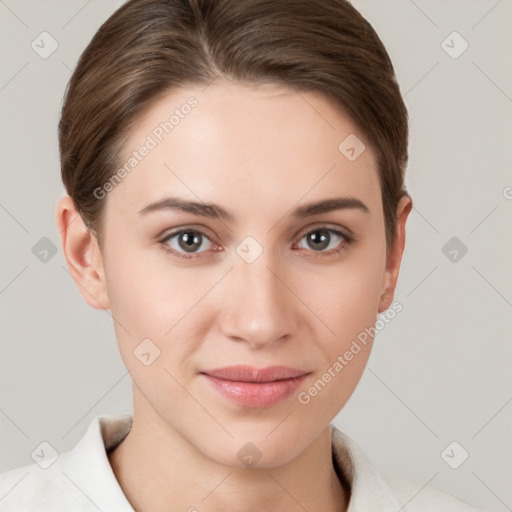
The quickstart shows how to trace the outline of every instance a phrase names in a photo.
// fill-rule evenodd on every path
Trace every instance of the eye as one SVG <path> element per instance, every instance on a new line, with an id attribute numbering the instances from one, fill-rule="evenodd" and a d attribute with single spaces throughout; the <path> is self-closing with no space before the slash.
<path id="1" fill-rule="evenodd" d="M 172 253 L 178 257 L 187 258 L 192 258 L 195 254 L 205 252 L 213 246 L 213 242 L 201 231 L 193 229 L 182 229 L 182 230 L 169 234 L 160 242 L 166 250 Z M 202 248 L 205 250 L 198 250 Z"/>
<path id="2" fill-rule="evenodd" d="M 323 226 L 310 231 L 301 237 L 300 241 L 304 240 L 307 246 L 306 249 L 310 249 L 323 255 L 334 255 L 345 249 L 352 242 L 352 238 L 340 231 L 339 230 Z"/>
<path id="3" fill-rule="evenodd" d="M 182 228 L 184 229 L 167 234 L 160 242 L 164 250 L 179 258 L 189 259 L 209 256 L 207 252 L 223 250 L 220 246 L 215 245 L 207 235 L 201 230 L 189 228 Z M 317 228 L 308 232 L 301 237 L 299 242 L 293 245 L 299 247 L 304 239 L 307 247 L 302 247 L 313 252 L 313 256 L 335 256 L 339 253 L 347 249 L 349 244 L 353 242 L 353 238 L 339 230 L 323 226 Z"/>

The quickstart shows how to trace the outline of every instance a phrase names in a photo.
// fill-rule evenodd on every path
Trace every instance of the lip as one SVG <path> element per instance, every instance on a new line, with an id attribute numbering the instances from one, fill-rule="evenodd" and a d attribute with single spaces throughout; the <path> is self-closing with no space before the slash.
<path id="1" fill-rule="evenodd" d="M 235 403 L 244 407 L 260 408 L 269 407 L 276 404 L 291 395 L 310 373 L 299 369 L 282 366 L 273 366 L 261 369 L 244 365 L 238 365 L 220 368 L 204 370 L 200 373 L 210 384 L 214 389 Z"/>

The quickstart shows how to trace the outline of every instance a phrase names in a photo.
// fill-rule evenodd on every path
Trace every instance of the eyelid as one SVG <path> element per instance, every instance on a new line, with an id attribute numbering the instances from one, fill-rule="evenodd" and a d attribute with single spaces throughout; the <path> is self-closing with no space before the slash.
<path id="1" fill-rule="evenodd" d="M 202 225 L 196 225 L 192 224 L 190 225 L 186 225 L 175 228 L 165 229 L 161 234 L 156 237 L 159 241 L 164 241 L 173 236 L 183 232 L 190 231 L 197 232 L 201 234 L 207 238 L 213 243 L 216 237 L 210 229 Z"/>
<path id="2" fill-rule="evenodd" d="M 301 233 L 300 237 L 298 234 L 293 237 L 294 239 L 298 237 L 299 240 L 309 233 L 322 229 L 339 233 L 348 241 L 357 241 L 357 240 L 353 232 L 349 229 L 345 227 L 336 224 L 324 223 L 319 222 L 301 230 L 297 233 Z"/>

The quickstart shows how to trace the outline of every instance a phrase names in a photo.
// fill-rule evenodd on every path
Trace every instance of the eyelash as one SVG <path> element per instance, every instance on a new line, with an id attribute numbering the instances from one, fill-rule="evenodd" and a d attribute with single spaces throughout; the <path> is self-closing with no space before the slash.
<path id="1" fill-rule="evenodd" d="M 299 238 L 299 242 L 307 236 L 318 231 L 327 231 L 341 237 L 343 239 L 338 245 L 336 249 L 332 249 L 329 251 L 313 251 L 312 258 L 323 257 L 336 257 L 341 253 L 348 249 L 349 245 L 356 241 L 354 238 L 339 230 L 325 226 L 319 226 L 305 233 Z M 168 234 L 159 242 L 165 251 L 178 258 L 186 260 L 207 257 L 206 251 L 198 253 L 191 253 L 187 255 L 172 248 L 166 243 L 171 239 L 176 236 L 186 232 L 200 235 L 213 243 L 207 235 L 199 229 L 187 228 L 183 228 L 169 234 Z"/>

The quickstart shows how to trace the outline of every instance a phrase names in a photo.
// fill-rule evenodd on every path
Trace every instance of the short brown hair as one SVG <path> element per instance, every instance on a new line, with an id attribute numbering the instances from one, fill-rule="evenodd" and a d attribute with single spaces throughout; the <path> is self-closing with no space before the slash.
<path id="1" fill-rule="evenodd" d="M 331 99 L 347 113 L 365 136 L 376 153 L 384 213 L 387 248 L 391 246 L 394 236 L 398 200 L 406 193 L 404 177 L 408 156 L 408 114 L 396 80 L 392 63 L 380 39 L 367 20 L 346 0 L 131 0 L 122 6 L 100 27 L 81 56 L 67 88 L 59 125 L 59 138 L 62 180 L 86 225 L 101 240 L 104 209 L 104 201 L 97 199 L 94 192 L 116 173 L 123 142 L 136 118 L 167 92 L 188 84 L 207 84 L 221 75 L 241 83 L 253 84 L 273 82 L 286 85 L 298 91 L 315 91 Z"/>

